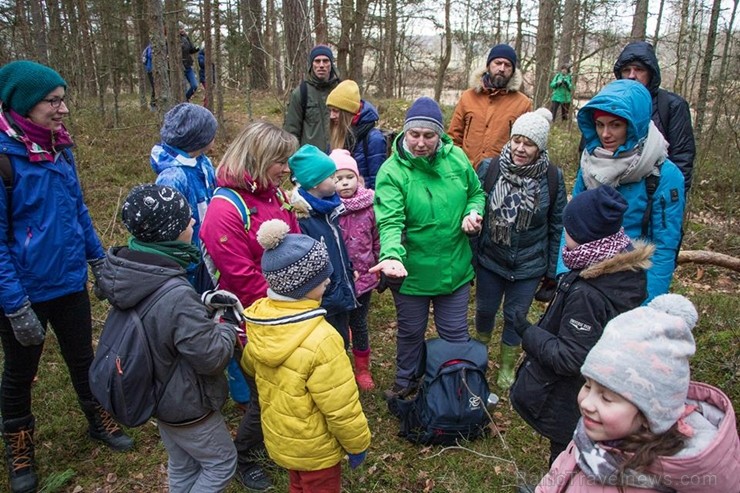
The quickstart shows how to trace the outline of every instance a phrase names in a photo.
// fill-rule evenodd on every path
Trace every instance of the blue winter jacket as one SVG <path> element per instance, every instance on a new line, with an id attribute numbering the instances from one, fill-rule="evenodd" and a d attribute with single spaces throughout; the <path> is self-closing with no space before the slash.
<path id="1" fill-rule="evenodd" d="M 30 163 L 25 145 L 0 132 L 0 153 L 7 154 L 13 169 L 13 183 L 10 214 L 8 214 L 8 198 L 4 190 L 0 191 L 0 304 L 5 315 L 18 311 L 27 299 L 32 303 L 47 301 L 86 289 L 88 274 L 87 261 L 104 257 L 105 253 L 93 225 L 84 201 L 72 152 L 67 149 L 57 155 L 55 162 Z"/>
<path id="2" fill-rule="evenodd" d="M 351 154 L 357 163 L 359 172 L 364 178 L 366 188 L 374 189 L 376 176 L 379 169 L 387 157 L 387 145 L 382 133 L 376 126 L 379 116 L 377 110 L 369 101 L 362 100 L 362 108 L 357 122 L 352 128 L 355 139 L 355 144 Z"/>
<path id="3" fill-rule="evenodd" d="M 151 167 L 157 175 L 156 184 L 173 187 L 182 193 L 186 198 L 191 208 L 192 216 L 195 221 L 192 241 L 195 246 L 200 246 L 200 240 L 198 235 L 200 226 L 205 216 L 207 207 L 213 195 L 215 188 L 215 170 L 209 158 L 203 154 L 193 158 L 173 147 L 163 143 L 155 145 L 152 149 L 150 157 Z"/>
<path id="4" fill-rule="evenodd" d="M 643 238 L 655 245 L 655 253 L 652 259 L 653 266 L 649 269 L 647 279 L 648 296 L 644 303 L 648 303 L 653 298 L 669 291 L 681 238 L 682 224 L 685 202 L 683 174 L 674 163 L 666 159 L 660 167 L 660 180 L 653 197 L 653 206 L 647 236 Z M 599 109 L 624 118 L 628 121 L 627 141 L 616 151 L 615 157 L 637 146 L 647 134 L 652 112 L 650 93 L 638 82 L 627 80 L 618 80 L 609 84 L 578 112 L 578 124 L 583 135 L 587 151 L 592 152 L 600 143 L 595 127 L 593 117 L 594 110 Z M 647 205 L 647 189 L 644 177 L 640 182 L 619 185 L 617 189 L 629 204 L 622 223 L 627 235 L 635 239 L 642 237 L 642 221 Z M 586 188 L 579 169 L 572 193 L 574 197 Z M 567 271 L 560 254 L 558 273 Z"/>
<path id="5" fill-rule="evenodd" d="M 358 306 L 355 294 L 352 267 L 341 232 L 337 216 L 330 216 L 311 209 L 306 216 L 302 213 L 298 214 L 301 232 L 318 241 L 324 241 L 333 267 L 333 272 L 330 277 L 330 283 L 322 298 L 321 305 L 327 312 L 327 317 L 343 312 L 349 312 Z"/>

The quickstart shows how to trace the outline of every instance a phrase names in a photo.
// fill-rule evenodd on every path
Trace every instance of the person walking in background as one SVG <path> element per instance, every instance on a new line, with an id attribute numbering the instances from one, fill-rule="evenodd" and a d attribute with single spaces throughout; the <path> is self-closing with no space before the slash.
<path id="1" fill-rule="evenodd" d="M 287 159 L 297 150 L 297 139 L 287 132 L 266 121 L 256 121 L 247 125 L 228 147 L 216 171 L 217 186 L 232 189 L 232 201 L 225 196 L 212 200 L 200 231 L 200 239 L 219 273 L 219 287 L 235 294 L 245 308 L 267 294 L 268 285 L 263 275 L 260 263 L 264 250 L 257 240 L 257 233 L 261 224 L 271 219 L 279 219 L 287 223 L 294 234 L 300 232 L 297 219 L 281 186 L 290 173 Z M 238 454 L 237 480 L 250 490 L 265 491 L 272 488 L 272 482 L 258 460 L 264 452 L 263 432 L 260 422 L 261 413 L 255 380 L 247 375 L 246 380 L 250 390 L 250 404 L 241 420 L 234 440 Z M 237 203 L 241 204 L 245 217 L 239 211 Z"/>
<path id="2" fill-rule="evenodd" d="M 342 338 L 323 316 L 327 312 L 319 306 L 333 269 L 326 243 L 302 234 L 289 234 L 290 226 L 279 220 L 270 220 L 262 225 L 258 232 L 258 240 L 265 251 L 261 261 L 262 271 L 269 285 L 267 297 L 257 301 L 245 311 L 250 340 L 245 349 L 242 360 L 244 369 L 258 381 L 259 396 L 265 411 L 262 418 L 267 451 L 275 462 L 289 471 L 290 493 L 311 492 L 339 493 L 341 489 L 341 460 L 348 454 L 351 469 L 358 467 L 365 459 L 371 438 L 367 420 L 363 412 Z"/>
<path id="3" fill-rule="evenodd" d="M 23 60 L 9 63 L 0 68 L 0 143 L 2 166 L 6 168 L 11 181 L 0 194 L 0 335 L 4 354 L 2 380 L 0 384 L 0 408 L 5 454 L 11 493 L 35 492 L 38 486 L 36 470 L 34 433 L 36 420 L 32 412 L 32 382 L 38 371 L 48 327 L 53 329 L 80 405 L 89 423 L 88 435 L 118 452 L 133 448 L 133 442 L 95 400 L 90 390 L 88 372 L 93 359 L 91 307 L 87 287 L 89 265 L 97 284 L 105 257 L 105 253 L 91 220 L 82 192 L 72 151 L 73 142 L 62 120 L 70 113 L 65 101 L 67 83 L 55 70 L 37 63 Z"/>
<path id="4" fill-rule="evenodd" d="M 696 351 L 695 342 L 691 332 L 698 320 L 698 314 L 692 303 L 681 295 L 670 294 L 657 297 L 646 306 L 633 309 L 614 318 L 606 326 L 602 336 L 588 354 L 580 371 L 586 380 L 577 397 L 581 416 L 571 442 L 536 488 L 536 493 L 660 493 L 676 491 L 690 493 L 708 493 L 737 491 L 740 474 L 740 444 L 732 402 L 721 390 L 706 384 L 691 381 L 689 359 Z"/>
<path id="5" fill-rule="evenodd" d="M 206 154 L 212 149 L 218 126 L 217 121 L 211 111 L 201 106 L 188 103 L 180 103 L 165 114 L 163 125 L 160 131 L 161 143 L 154 145 L 150 155 L 150 163 L 153 170 L 157 175 L 156 184 L 173 187 L 185 196 L 192 211 L 192 216 L 195 221 L 192 242 L 197 248 L 201 245 L 198 235 L 216 186 L 215 171 L 211 161 Z"/>
<path id="6" fill-rule="evenodd" d="M 336 192 L 335 173 L 337 167 L 330 157 L 312 145 L 303 145 L 289 160 L 290 168 L 299 187 L 294 190 L 291 201 L 298 215 L 300 228 L 303 233 L 326 244 L 333 268 L 330 283 L 321 301 L 321 306 L 327 311 L 326 319 L 341 335 L 348 350 L 350 341 L 349 326 L 350 313 L 358 306 L 355 290 L 352 266 L 339 225 L 339 217 L 345 209 L 339 196 Z"/>
<path id="7" fill-rule="evenodd" d="M 327 96 L 340 82 L 334 63 L 334 56 L 330 47 L 323 45 L 314 46 L 309 54 L 308 67 L 308 73 L 302 82 L 292 91 L 285 116 L 283 128 L 295 136 L 298 140 L 300 145 L 311 144 L 328 153 L 330 149 L 329 111 L 326 105 Z"/>
<path id="8" fill-rule="evenodd" d="M 337 191 L 345 208 L 339 219 L 340 228 L 355 274 L 355 288 L 359 306 L 350 312 L 349 323 L 355 367 L 355 377 L 361 391 L 369 391 L 375 387 L 370 370 L 370 352 L 368 318 L 372 292 L 378 285 L 378 277 L 368 270 L 377 264 L 380 246 L 373 205 L 374 191 L 363 186 L 357 163 L 346 149 L 336 149 L 329 155 L 336 165 L 337 171 L 334 177 Z"/>
<path id="9" fill-rule="evenodd" d="M 454 144 L 462 148 L 475 168 L 485 158 L 498 156 L 508 139 L 511 127 L 516 119 L 523 114 L 532 111 L 532 101 L 521 90 L 523 79 L 520 71 L 517 71 L 517 56 L 513 48 L 505 44 L 498 44 L 490 50 L 486 64 L 486 68 L 476 86 L 463 92 L 455 108 L 448 130 Z"/>
<path id="10" fill-rule="evenodd" d="M 120 217 L 131 236 L 126 246 L 111 248 L 102 270 L 100 289 L 112 305 L 121 310 L 150 306 L 140 317 L 151 353 L 155 381 L 162 385 L 155 414 L 157 427 L 168 456 L 167 468 L 169 492 L 182 493 L 200 491 L 223 492 L 233 477 L 237 462 L 237 453 L 221 411 L 227 397 L 227 387 L 224 370 L 234 351 L 239 320 L 238 299 L 226 291 L 205 294 L 205 305 L 188 281 L 185 268 L 193 257 L 200 257 L 192 243 L 194 220 L 186 197 L 174 188 L 155 184 L 146 184 L 132 188 L 123 205 Z M 220 323 L 213 322 L 207 308 L 210 301 L 216 302 L 225 311 Z M 163 292 L 155 302 L 150 302 L 157 292 Z"/>
<path id="11" fill-rule="evenodd" d="M 570 113 L 570 109 L 572 98 L 572 80 L 570 72 L 570 64 L 563 64 L 558 72 L 551 81 L 550 87 L 553 91 L 551 107 L 551 112 L 554 120 L 556 120 L 558 109 L 561 111 L 561 117 L 563 121 L 567 121 Z"/>
<path id="12" fill-rule="evenodd" d="M 611 82 L 587 103 L 578 113 L 577 119 L 585 144 L 572 193 L 574 197 L 583 191 L 606 184 L 616 188 L 629 204 L 622 223 L 629 238 L 648 240 L 656 246 L 647 278 L 648 295 L 646 302 L 661 294 L 669 292 L 680 242 L 685 200 L 683 176 L 675 164 L 668 159 L 668 143 L 651 120 L 651 98 L 647 89 L 640 83 L 626 79 Z M 557 273 L 567 272 L 561 256 Z"/>
<path id="13" fill-rule="evenodd" d="M 403 131 L 395 140 L 392 154 L 378 172 L 374 207 L 380 239 L 380 261 L 368 271 L 383 274 L 391 285 L 397 316 L 396 374 L 393 386 L 384 393 L 386 399 L 409 396 L 416 389 L 414 376 L 419 355 L 423 348 L 430 306 L 434 307 L 435 326 L 441 338 L 453 342 L 464 342 L 469 339 L 467 313 L 471 282 L 474 276 L 471 251 L 468 236 L 480 232 L 486 198 L 474 170 L 464 152 L 445 134 L 441 108 L 432 98 L 422 97 L 415 101 L 407 111 Z"/>
<path id="14" fill-rule="evenodd" d="M 182 57 L 182 61 L 184 72 L 184 76 L 189 86 L 189 87 L 185 94 L 186 102 L 189 102 L 191 98 L 198 88 L 198 83 L 193 68 L 193 64 L 194 60 L 192 55 L 198 52 L 198 48 L 191 41 L 186 31 L 184 23 L 179 23 L 179 33 Z"/>
<path id="15" fill-rule="evenodd" d="M 643 41 L 637 41 L 628 44 L 622 51 L 614 65 L 614 74 L 617 79 L 629 79 L 638 81 L 646 87 L 650 93 L 652 102 L 652 109 L 651 118 L 653 122 L 668 143 L 668 157 L 679 169 L 683 175 L 686 195 L 691 188 L 696 149 L 689 106 L 686 100 L 679 95 L 661 88 L 661 74 L 659 64 L 653 47 L 650 43 Z"/>
<path id="16" fill-rule="evenodd" d="M 519 369 L 509 395 L 513 407 L 526 422 L 550 441 L 550 466 L 571 440 L 579 417 L 577 395 L 584 382 L 579 370 L 588 352 L 599 339 L 607 322 L 619 314 L 640 306 L 647 295 L 646 274 L 654 248 L 644 242 L 632 241 L 621 228 L 622 220 L 627 204 L 623 197 L 612 187 L 606 185 L 578 194 L 563 210 L 563 223 L 566 239 L 565 262 L 572 270 L 561 279 L 557 293 L 540 320 L 534 326 L 522 317 L 516 319 L 514 328 L 521 338 L 526 357 Z"/>
<path id="17" fill-rule="evenodd" d="M 508 389 L 514 381 L 514 372 L 521 340 L 515 329 L 516 320 L 527 315 L 539 283 L 554 285 L 560 240 L 562 232 L 562 212 L 567 200 L 563 174 L 549 159 L 547 147 L 552 115 L 545 107 L 518 117 L 511 129 L 511 138 L 498 157 L 484 160 L 478 168 L 478 175 L 487 195 L 483 227 L 480 235 L 474 239 L 477 283 L 475 321 L 475 338 L 486 344 L 490 342 L 497 312 L 503 300 L 503 324 L 497 384 L 501 389 Z"/>
<path id="18" fill-rule="evenodd" d="M 150 109 L 154 110 L 156 107 L 155 84 L 154 83 L 153 70 L 152 49 L 151 44 L 148 44 L 142 53 L 142 61 L 151 90 Z"/>
<path id="19" fill-rule="evenodd" d="M 376 126 L 379 116 L 374 106 L 369 102 L 360 98 L 359 88 L 353 80 L 344 80 L 328 95 L 326 104 L 329 109 L 330 127 L 330 146 L 332 150 L 345 149 L 349 151 L 356 162 L 359 174 L 363 178 L 365 187 L 373 190 L 377 173 L 387 156 L 387 148 L 385 139 L 381 132 Z"/>

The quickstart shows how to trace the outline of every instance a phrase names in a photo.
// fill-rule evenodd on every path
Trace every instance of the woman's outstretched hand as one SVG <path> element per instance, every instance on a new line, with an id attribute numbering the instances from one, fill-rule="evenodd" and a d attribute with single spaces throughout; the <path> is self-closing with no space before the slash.
<path id="1" fill-rule="evenodd" d="M 404 266 L 400 261 L 393 259 L 385 259 L 369 269 L 369 273 L 379 273 L 381 272 L 385 275 L 392 278 L 402 278 L 407 276 L 408 274 Z"/>

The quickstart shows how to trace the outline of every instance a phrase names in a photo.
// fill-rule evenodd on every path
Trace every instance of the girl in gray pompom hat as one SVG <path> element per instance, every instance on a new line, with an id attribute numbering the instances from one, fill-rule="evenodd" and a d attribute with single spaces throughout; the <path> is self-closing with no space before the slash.
<path id="1" fill-rule="evenodd" d="M 740 472 L 740 441 L 736 432 L 735 415 L 730 399 L 718 389 L 705 384 L 690 381 L 689 358 L 695 353 L 695 343 L 691 331 L 698 319 L 697 311 L 689 300 L 675 293 L 655 297 L 648 305 L 634 309 L 615 318 L 606 326 L 603 336 L 590 352 L 581 370 L 587 381 L 577 396 L 582 418 L 566 451 L 561 454 L 536 489 L 537 493 L 558 492 L 640 492 L 660 492 L 703 493 L 736 491 Z"/>

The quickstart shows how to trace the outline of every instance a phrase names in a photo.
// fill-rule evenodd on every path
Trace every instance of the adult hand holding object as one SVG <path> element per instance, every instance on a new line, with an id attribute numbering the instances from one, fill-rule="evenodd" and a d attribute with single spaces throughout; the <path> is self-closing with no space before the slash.
<path id="1" fill-rule="evenodd" d="M 482 218 L 479 213 L 475 210 L 471 210 L 469 214 L 463 218 L 462 225 L 462 230 L 467 234 L 476 234 L 480 232 L 482 228 Z"/>
<path id="2" fill-rule="evenodd" d="M 399 260 L 393 259 L 384 259 L 376 265 L 370 268 L 368 272 L 373 273 L 377 273 L 381 272 L 388 277 L 397 278 L 406 277 L 408 273 L 403 264 Z"/>

